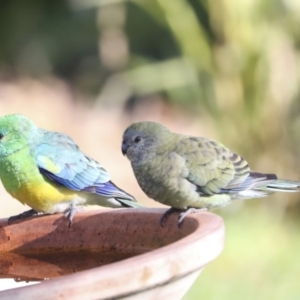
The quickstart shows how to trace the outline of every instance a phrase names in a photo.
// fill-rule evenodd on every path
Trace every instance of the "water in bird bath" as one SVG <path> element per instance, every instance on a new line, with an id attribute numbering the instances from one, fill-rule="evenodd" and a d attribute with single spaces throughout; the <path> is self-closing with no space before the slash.
<path id="1" fill-rule="evenodd" d="M 0 254 L 0 290 L 15 288 L 30 284 L 38 283 L 42 281 L 61 276 L 70 274 L 119 261 L 136 255 L 136 253 L 124 253 L 112 251 L 108 252 L 91 251 L 83 250 L 85 251 L 53 252 L 22 254 L 10 253 Z"/>
<path id="2" fill-rule="evenodd" d="M 39 282 L 49 279 L 49 283 L 56 282 L 55 278 L 109 264 L 169 245 L 189 235 L 199 227 L 195 219 L 185 219 L 185 225 L 179 230 L 176 225 L 177 216 L 171 216 L 168 220 L 168 225 L 164 229 L 158 224 L 164 209 L 157 209 L 153 211 L 149 209 L 134 211 L 136 210 L 118 210 L 84 211 L 77 214 L 71 227 L 67 225 L 65 219 L 60 215 L 39 216 L 24 220 L 8 225 L 6 219 L 0 220 L 0 278 L 8 278 L 17 279 L 13 287 L 18 287 L 27 282 Z"/>

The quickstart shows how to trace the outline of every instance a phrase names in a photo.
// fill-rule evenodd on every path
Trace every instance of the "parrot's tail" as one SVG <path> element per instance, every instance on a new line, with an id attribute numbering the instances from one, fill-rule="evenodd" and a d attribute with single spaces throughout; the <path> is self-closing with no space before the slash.
<path id="1" fill-rule="evenodd" d="M 230 193 L 233 199 L 244 199 L 259 198 L 267 196 L 272 193 L 281 191 L 282 192 L 300 192 L 300 182 L 296 181 L 276 179 L 278 177 L 274 174 L 265 174 L 251 171 L 249 175 L 243 183 L 236 187 L 230 190 Z"/>
<path id="2" fill-rule="evenodd" d="M 105 184 L 107 194 L 120 204 L 122 207 L 139 208 L 144 207 L 144 206 L 138 203 L 134 197 L 118 187 L 111 181 L 110 181 Z M 103 195 L 103 189 L 101 189 L 102 193 Z"/>
<path id="3" fill-rule="evenodd" d="M 122 206 L 126 207 L 135 208 L 141 208 L 146 207 L 142 205 L 137 202 L 135 202 L 128 200 L 117 198 L 115 199 L 120 202 L 122 205 Z"/>
<path id="4" fill-rule="evenodd" d="M 109 181 L 97 187 L 95 193 L 101 196 L 109 198 L 122 199 L 133 202 L 136 202 L 136 199 L 131 195 L 115 185 L 112 181 Z"/>
<path id="5" fill-rule="evenodd" d="M 271 191 L 278 192 L 276 191 L 289 192 L 299 192 L 300 190 L 300 182 L 296 181 L 286 180 L 278 179 L 274 181 L 268 184 L 267 183 L 266 189 Z"/>
<path id="6" fill-rule="evenodd" d="M 248 185 L 247 189 L 250 189 L 260 191 L 267 191 L 265 192 L 271 191 L 275 192 L 279 191 L 286 192 L 299 192 L 300 190 L 300 182 L 297 181 L 285 180 L 278 179 L 276 175 L 274 174 L 265 174 L 251 171 L 248 178 L 246 179 L 242 185 L 246 185 L 248 181 Z"/>
<path id="7" fill-rule="evenodd" d="M 100 184 L 93 189 L 93 193 L 90 192 L 87 197 L 87 204 L 92 205 L 98 205 L 106 207 L 112 207 L 116 208 L 125 207 L 130 207 L 135 208 L 144 207 L 138 203 L 134 197 L 118 187 L 111 181 L 109 181 L 103 184 Z"/>

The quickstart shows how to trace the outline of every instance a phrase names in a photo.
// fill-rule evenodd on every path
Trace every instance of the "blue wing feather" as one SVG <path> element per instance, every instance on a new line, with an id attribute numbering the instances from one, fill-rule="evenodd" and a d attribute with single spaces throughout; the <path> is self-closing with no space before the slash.
<path id="1" fill-rule="evenodd" d="M 35 147 L 35 156 L 40 172 L 51 180 L 72 190 L 98 194 L 103 197 L 112 198 L 116 198 L 117 197 L 134 201 L 136 201 L 133 197 L 113 184 L 110 180 L 110 176 L 106 170 L 96 161 L 82 153 L 79 148 L 71 138 L 61 133 L 48 131 L 43 130 L 43 140 Z"/>

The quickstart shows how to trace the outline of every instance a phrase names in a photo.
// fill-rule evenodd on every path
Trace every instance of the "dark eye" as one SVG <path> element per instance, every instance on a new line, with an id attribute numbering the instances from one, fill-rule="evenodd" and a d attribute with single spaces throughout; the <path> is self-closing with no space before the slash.
<path id="1" fill-rule="evenodd" d="M 0 135 L 0 141 L 4 136 L 1 132 Z"/>
<path id="2" fill-rule="evenodd" d="M 136 138 L 135 136 L 134 142 L 136 143 L 140 142 L 141 138 L 142 137 L 138 136 Z"/>

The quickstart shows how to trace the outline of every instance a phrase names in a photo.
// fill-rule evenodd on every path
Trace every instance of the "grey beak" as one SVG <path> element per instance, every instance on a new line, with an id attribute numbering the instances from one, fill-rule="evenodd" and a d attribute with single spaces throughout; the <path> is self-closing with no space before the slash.
<path id="1" fill-rule="evenodd" d="M 126 142 L 123 141 L 122 144 L 122 149 L 121 147 L 123 155 L 126 155 L 127 150 L 129 146 L 128 146 Z"/>

